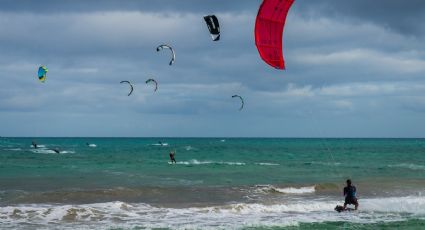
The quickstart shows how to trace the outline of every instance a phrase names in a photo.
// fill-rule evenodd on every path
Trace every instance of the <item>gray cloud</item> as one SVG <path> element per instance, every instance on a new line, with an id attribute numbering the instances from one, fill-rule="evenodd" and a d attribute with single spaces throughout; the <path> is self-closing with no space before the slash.
<path id="1" fill-rule="evenodd" d="M 2 7 L 0 10 L 6 12 L 42 12 L 45 14 L 50 14 L 76 12 L 94 12 L 117 11 L 131 11 L 154 12 L 180 12 L 184 13 L 193 12 L 204 13 L 221 11 L 219 12 L 226 12 L 243 11 L 248 10 L 253 11 L 257 10 L 259 2 L 250 0 L 249 1 L 241 0 L 237 1 L 217 0 L 205 0 L 201 1 L 193 0 L 157 0 L 153 1 L 147 0 L 103 0 L 100 2 L 80 0 L 64 0 L 60 1 L 50 0 L 43 0 L 35 2 L 30 0 L 22 0 L 18 3 L 12 0 L 2 0 Z"/>
<path id="2" fill-rule="evenodd" d="M 355 1 L 347 0 L 325 0 L 323 1 L 312 1 L 307 4 L 297 4 L 300 10 L 311 17 L 320 16 L 324 16 L 335 19 L 342 20 L 350 19 L 360 22 L 364 21 L 371 22 L 375 24 L 392 29 L 402 34 L 423 36 L 425 31 L 419 22 L 423 21 L 425 14 L 425 2 L 420 0 L 411 0 L 407 1 L 395 0 L 376 0 L 372 1 L 366 0 L 359 0 Z"/>
<path id="3" fill-rule="evenodd" d="M 425 89 L 423 77 L 425 72 L 423 33 L 420 23 L 410 23 L 414 19 L 421 19 L 425 8 L 422 1 L 341 1 L 296 1 L 289 14 L 284 36 L 284 52 L 287 70 L 283 71 L 272 69 L 260 60 L 254 43 L 253 28 L 260 1 L 106 1 L 98 2 L 78 1 L 2 1 L 0 12 L 0 28 L 8 33 L 0 33 L 0 70 L 2 82 L 0 86 L 0 136 L 29 136 L 33 135 L 62 136 L 337 136 L 423 136 Z M 222 28 L 222 39 L 218 42 L 212 42 L 202 18 L 204 14 L 212 12 L 219 17 Z M 177 56 L 176 65 L 168 66 L 169 56 L 167 52 L 156 53 L 155 47 L 162 43 L 168 43 L 174 46 Z M 36 77 L 37 67 L 42 64 L 48 65 L 49 71 L 46 83 L 39 83 Z M 118 83 L 122 80 L 131 80 L 136 87 L 132 97 L 127 97 L 127 88 Z M 242 112 L 237 111 L 239 104 L 230 97 L 234 94 L 243 95 L 247 104 Z M 150 77 L 156 78 L 160 85 L 156 94 L 143 82 Z"/>

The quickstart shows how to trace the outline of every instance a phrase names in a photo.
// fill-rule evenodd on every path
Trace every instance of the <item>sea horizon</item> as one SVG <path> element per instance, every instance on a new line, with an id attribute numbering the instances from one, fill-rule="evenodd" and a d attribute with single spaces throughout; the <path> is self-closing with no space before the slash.
<path id="1" fill-rule="evenodd" d="M 425 139 L 425 137 L 337 137 L 333 136 L 325 137 L 259 137 L 251 136 L 253 137 L 225 136 L 202 136 L 198 137 L 194 136 L 114 136 L 58 136 L 0 136 L 0 138 L 151 138 L 149 139 L 158 138 L 165 138 L 176 139 L 183 138 L 191 139 L 189 138 L 196 139 L 225 139 L 282 139 Z"/>

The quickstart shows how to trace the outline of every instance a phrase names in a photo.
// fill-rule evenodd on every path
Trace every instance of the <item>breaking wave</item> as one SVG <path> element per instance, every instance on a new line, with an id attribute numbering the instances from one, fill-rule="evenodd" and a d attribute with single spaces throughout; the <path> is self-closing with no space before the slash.
<path id="1" fill-rule="evenodd" d="M 74 151 L 69 151 L 65 150 L 59 151 L 59 153 L 56 152 L 56 151 L 49 149 L 31 149 L 33 150 L 29 150 L 34 153 L 47 154 L 71 154 L 76 152 Z"/>
<path id="2" fill-rule="evenodd" d="M 425 197 L 392 197 L 387 198 L 360 199 L 361 211 L 346 213 L 336 213 L 333 209 L 338 202 L 334 200 L 305 200 L 286 203 L 268 205 L 256 203 L 243 203 L 206 207 L 174 208 L 157 207 L 142 203 L 111 202 L 90 204 L 72 205 L 55 205 L 51 204 L 35 205 L 30 204 L 24 205 L 1 207 L 0 212 L 0 223 L 3 228 L 19 228 L 30 224 L 36 228 L 59 227 L 63 229 L 87 228 L 96 229 L 125 228 L 160 228 L 183 229 L 239 229 L 249 227 L 275 227 L 296 226 L 301 223 L 313 223 L 329 221 L 343 221 L 357 223 L 371 223 L 401 221 L 411 218 L 425 218 Z"/>
<path id="3" fill-rule="evenodd" d="M 281 188 L 270 185 L 257 185 L 257 192 L 269 193 L 272 192 L 276 193 L 293 194 L 305 194 L 314 193 L 315 191 L 315 186 L 299 187 L 285 187 Z"/>

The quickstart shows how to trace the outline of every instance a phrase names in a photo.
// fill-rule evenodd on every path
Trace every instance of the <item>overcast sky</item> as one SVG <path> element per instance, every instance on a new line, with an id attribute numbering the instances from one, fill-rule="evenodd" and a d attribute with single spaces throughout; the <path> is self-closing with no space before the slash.
<path id="1" fill-rule="evenodd" d="M 283 37 L 286 71 L 276 70 L 264 63 L 259 56 L 254 43 L 254 22 L 261 0 L 174 0 L 136 1 L 38 0 L 0 0 L 0 136 L 121 136 L 271 137 L 425 137 L 425 0 L 296 0 L 289 12 Z M 221 24 L 221 41 L 212 42 L 203 18 L 207 14 L 216 14 Z M 173 66 L 168 65 L 170 56 L 167 50 L 157 53 L 156 46 L 163 43 L 173 45 L 177 59 Z M 40 83 L 36 76 L 39 65 L 46 65 L 49 69 L 46 83 Z M 144 84 L 147 78 L 155 78 L 159 83 L 159 90 L 154 93 L 152 87 Z M 230 97 L 235 94 L 245 97 L 245 109 L 239 112 L 239 101 Z M 123 80 L 134 82 L 134 93 L 128 98 L 128 86 L 119 84 Z"/>

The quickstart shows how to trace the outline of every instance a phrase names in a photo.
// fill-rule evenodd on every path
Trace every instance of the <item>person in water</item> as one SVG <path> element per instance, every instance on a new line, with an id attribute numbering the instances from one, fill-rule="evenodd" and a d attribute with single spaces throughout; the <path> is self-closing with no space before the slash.
<path id="1" fill-rule="evenodd" d="M 176 163 L 175 156 L 175 151 L 170 151 L 170 155 L 169 153 L 171 163 Z"/>
<path id="2" fill-rule="evenodd" d="M 351 204 L 355 205 L 355 210 L 357 210 L 359 205 L 356 196 L 356 187 L 352 185 L 352 183 L 350 179 L 349 178 L 346 182 L 347 186 L 343 189 L 343 195 L 345 196 L 345 200 L 343 208 L 346 210 L 346 206 L 349 204 Z"/>
<path id="3" fill-rule="evenodd" d="M 36 150 L 38 148 L 37 144 L 33 141 L 32 140 L 32 145 Z"/>

